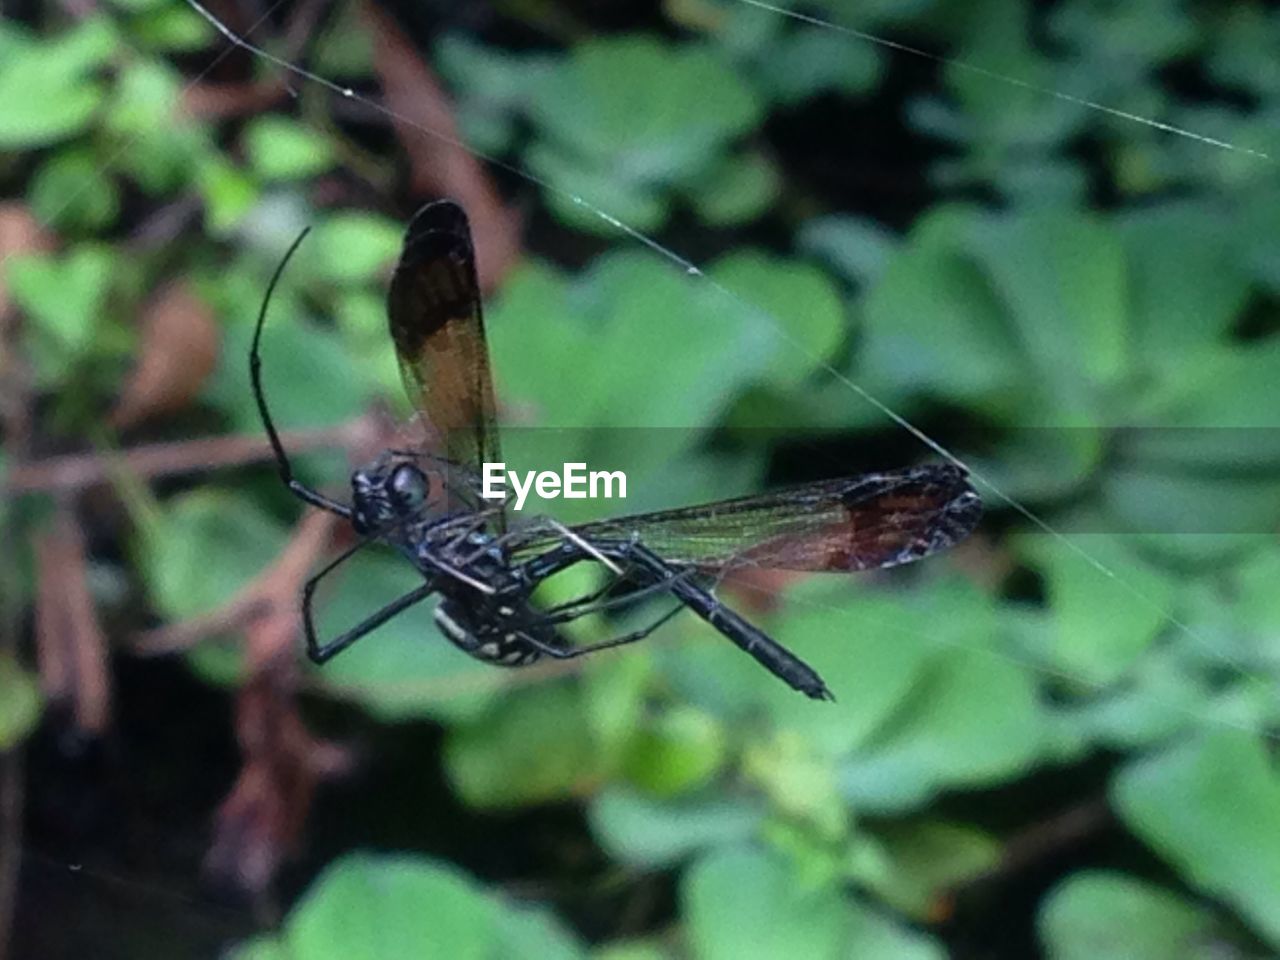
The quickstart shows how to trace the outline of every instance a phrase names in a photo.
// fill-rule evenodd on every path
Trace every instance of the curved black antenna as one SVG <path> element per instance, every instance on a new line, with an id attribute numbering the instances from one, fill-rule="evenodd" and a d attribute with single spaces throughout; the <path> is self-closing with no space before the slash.
<path id="1" fill-rule="evenodd" d="M 306 503 L 329 511 L 348 519 L 352 516 L 351 508 L 321 494 L 294 478 L 291 466 L 270 414 L 261 382 L 260 342 L 271 297 L 290 260 L 310 231 L 308 227 L 303 229 L 286 252 L 269 282 L 257 320 L 253 337 L 249 360 L 251 382 L 255 400 L 276 461 L 281 480 L 291 492 Z"/>

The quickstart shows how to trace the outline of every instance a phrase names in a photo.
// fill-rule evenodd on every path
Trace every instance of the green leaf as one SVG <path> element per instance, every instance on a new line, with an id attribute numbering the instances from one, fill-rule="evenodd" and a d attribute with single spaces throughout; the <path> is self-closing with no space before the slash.
<path id="1" fill-rule="evenodd" d="M 917 612 L 890 598 L 861 592 L 852 598 L 845 592 L 839 605 L 830 603 L 839 595 L 819 584 L 789 592 L 783 614 L 773 632 L 785 640 L 788 647 L 819 671 L 836 696 L 835 702 L 816 712 L 787 688 L 766 693 L 776 722 L 786 728 L 803 731 L 807 741 L 832 754 L 850 751 L 868 740 L 895 711 L 919 679 L 935 648 L 928 638 L 927 625 Z M 726 655 L 741 656 L 736 650 L 725 650 Z"/>
<path id="2" fill-rule="evenodd" d="M 1232 6 L 1221 11 L 1221 18 L 1218 23 L 1216 41 L 1209 52 L 1207 67 L 1217 82 L 1249 91 L 1261 98 L 1280 94 L 1280 30 L 1276 26 L 1275 15 L 1263 6 Z"/>
<path id="3" fill-rule="evenodd" d="M 1190 727 L 1209 714 L 1212 695 L 1207 679 L 1186 669 L 1186 665 L 1171 655 L 1149 655 L 1138 662 L 1122 687 L 1112 689 L 1067 713 L 1070 724 L 1089 740 L 1114 749 L 1129 749 L 1165 741 L 1174 734 Z"/>
<path id="4" fill-rule="evenodd" d="M 955 209 L 936 212 L 923 219 L 891 259 L 864 302 L 865 338 L 858 358 L 860 367 L 878 382 L 909 384 L 913 389 L 1004 408 L 1027 410 L 1027 395 L 1031 390 L 1029 364 L 1010 334 L 1006 307 L 996 298 L 984 276 L 968 258 L 964 243 L 976 220 L 971 213 Z"/>
<path id="5" fill-rule="evenodd" d="M 1280 630 L 1280 591 L 1275 590 L 1275 585 L 1280 582 L 1280 549 L 1273 540 L 1269 548 L 1235 571 L 1230 595 L 1233 601 L 1232 609 L 1241 624 L 1247 629 L 1267 638 Z"/>
<path id="6" fill-rule="evenodd" d="M 214 28 L 191 8 L 167 4 L 163 1 L 143 0 L 143 4 L 149 7 L 133 20 L 130 25 L 131 32 L 143 44 L 158 51 L 171 52 L 193 52 L 202 48 L 209 42 L 214 33 Z"/>
<path id="7" fill-rule="evenodd" d="M 39 720 L 42 710 L 42 698 L 35 680 L 8 655 L 0 655 L 0 753 L 13 749 L 34 729 Z"/>
<path id="8" fill-rule="evenodd" d="M 241 223 L 259 201 L 259 188 L 253 180 L 220 157 L 209 157 L 200 165 L 195 178 L 205 204 L 206 228 L 216 236 L 226 235 Z"/>
<path id="9" fill-rule="evenodd" d="M 12 295 L 34 323 L 39 334 L 33 341 L 35 362 L 42 384 L 49 385 L 63 383 L 72 366 L 93 351 L 97 332 L 102 328 L 106 302 L 116 264 L 114 252 L 103 246 L 85 244 L 62 256 L 35 254 L 14 257 L 8 264 L 8 282 Z"/>
<path id="10" fill-rule="evenodd" d="M 774 631 L 793 651 L 820 672 L 837 699 L 817 712 L 809 703 L 782 685 L 770 685 L 766 695 L 774 722 L 786 729 L 802 732 L 807 742 L 833 756 L 867 749 L 901 711 L 915 701 L 921 684 L 928 682 L 935 660 L 948 654 L 950 647 L 976 647 L 975 659 L 983 659 L 996 628 L 991 603 L 973 589 L 956 580 L 931 586 L 918 585 L 914 595 L 887 595 L 852 589 L 848 584 L 835 589 L 819 581 L 788 592 L 784 614 Z"/>
<path id="11" fill-rule="evenodd" d="M 851 216 L 833 215 L 807 220 L 797 232 L 796 243 L 799 249 L 826 262 L 851 284 L 858 286 L 873 284 L 880 279 L 897 250 L 898 240 L 890 231 L 869 219 Z"/>
<path id="12" fill-rule="evenodd" d="M 1181 428 L 1268 428 L 1249 438 L 1269 460 L 1276 456 L 1277 444 L 1269 435 L 1270 428 L 1280 426 L 1280 411 L 1273 405 L 1257 402 L 1280 376 L 1280 343 L 1270 340 L 1259 343 L 1188 353 L 1183 362 L 1162 367 L 1160 384 L 1152 389 L 1138 415 L 1149 422 L 1169 424 Z M 1228 434 L 1224 443 L 1237 450 L 1243 445 Z M 1202 445 L 1207 438 L 1199 437 L 1195 441 Z"/>
<path id="13" fill-rule="evenodd" d="M 622 771 L 631 782 L 657 796 L 672 796 L 705 786 L 727 761 L 728 738 L 725 730 L 708 714 L 690 706 L 673 706 L 656 717 L 642 722 L 631 738 L 622 757 Z"/>
<path id="14" fill-rule="evenodd" d="M 828 862 L 832 858 L 826 850 L 816 849 L 818 843 L 834 843 L 847 835 L 850 828 L 850 813 L 838 789 L 836 764 L 831 757 L 792 731 L 781 731 L 772 738 L 759 738 L 748 743 L 744 749 L 742 766 L 744 778 L 761 789 L 768 799 L 772 810 L 784 821 L 783 833 L 796 834 L 802 827 L 804 836 L 784 841 L 786 848 L 801 851 L 800 856 L 816 874 L 823 875 L 835 872 Z M 765 676 L 757 675 L 757 683 L 765 681 Z M 776 828 L 770 835 L 777 841 Z"/>
<path id="15" fill-rule="evenodd" d="M 694 955 L 703 960 L 802 957 L 820 960 L 854 956 L 860 960 L 943 960 L 943 950 L 930 939 L 902 927 L 855 901 L 844 900 L 836 886 L 804 884 L 777 856 L 746 846 L 719 850 L 706 856 L 685 874 L 681 886 L 682 911 Z"/>
<path id="16" fill-rule="evenodd" d="M 510 397 L 531 409 L 540 427 L 697 427 L 704 424 L 742 374 L 738 365 L 731 363 L 726 377 L 710 383 L 704 375 L 707 361 L 721 353 L 716 334 L 726 332 L 724 321 L 691 327 L 689 320 L 694 311 L 687 279 L 646 255 L 624 252 L 602 258 L 572 285 L 549 269 L 535 266 L 520 270 L 508 283 L 489 315 L 495 368 Z M 580 347 L 585 336 L 591 336 L 596 363 L 583 367 Z M 663 369 L 663 390 L 651 389 L 657 370 Z M 572 376 L 576 389 L 567 392 L 562 385 Z M 678 341 L 683 348 L 673 355 L 668 347 Z"/>
<path id="17" fill-rule="evenodd" d="M 848 924 L 845 905 L 836 887 L 805 888 L 798 884 L 784 862 L 754 847 L 723 848 L 705 856 L 683 875 L 680 894 L 687 933 L 695 956 L 703 960 L 750 960 L 781 957 L 832 958 L 841 955 Z"/>
<path id="18" fill-rule="evenodd" d="M 89 151 L 67 150 L 57 155 L 41 167 L 30 186 L 28 194 L 33 214 L 44 224 L 56 225 L 60 230 L 93 230 L 107 225 L 113 221 L 119 210 L 119 193 L 114 179 L 105 175 L 100 164 Z"/>
<path id="19" fill-rule="evenodd" d="M 974 228 L 971 247 L 1006 309 L 1025 358 L 1035 367 L 1037 382 L 1055 412 L 1055 421 L 1066 426 L 1094 422 L 1103 414 L 1102 391 L 1121 380 L 1131 361 L 1129 302 L 1124 252 L 1115 233 L 1102 222 L 1075 212 L 1049 210 L 1025 215 L 986 220 Z"/>
<path id="20" fill-rule="evenodd" d="M 589 658 L 584 671 L 584 721 L 590 725 L 593 735 L 612 765 L 616 764 L 648 710 L 648 702 L 653 673 L 652 657 L 645 650 L 632 648 L 627 655 Z M 577 621 L 588 620 L 588 627 L 600 628 L 599 617 L 588 616 Z M 583 636 L 585 642 L 604 638 L 600 636 Z M 544 602 L 539 591 L 539 603 Z"/>
<path id="21" fill-rule="evenodd" d="M 883 72 L 883 59 L 879 50 L 869 43 L 851 43 L 848 38 L 835 31 L 811 26 L 803 26 L 790 32 L 770 45 L 758 61 L 757 73 L 769 96 L 781 105 L 794 105 L 806 98 L 827 91 L 856 95 L 870 92 L 880 80 Z"/>
<path id="22" fill-rule="evenodd" d="M 694 289 L 705 302 L 704 311 L 727 313 L 727 325 L 736 326 L 735 351 L 747 349 L 748 337 L 765 345 L 771 358 L 766 375 L 767 381 L 777 385 L 792 384 L 811 373 L 818 364 L 832 356 L 845 337 L 847 330 L 843 306 L 831 280 L 820 270 L 808 264 L 773 257 L 751 250 L 740 250 L 717 261 L 708 272 L 713 280 L 734 293 L 732 300 L 705 284 Z"/>
<path id="23" fill-rule="evenodd" d="M 445 762 L 451 780 L 460 796 L 472 807 L 503 808 L 570 797 L 603 776 L 602 758 L 581 715 L 581 697 L 577 688 L 564 682 L 552 682 L 513 690 L 487 713 L 452 730 L 445 746 Z"/>
<path id="24" fill-rule="evenodd" d="M 271 313 L 262 335 L 261 352 L 264 388 L 274 420 L 281 430 L 334 425 L 359 414 L 364 388 L 360 378 L 352 376 L 351 359 L 335 332 L 297 321 L 296 301 L 287 296 L 273 297 Z M 256 433 L 262 426 L 249 379 L 247 359 L 253 330 L 248 323 L 238 322 L 226 325 L 218 368 L 206 391 L 208 397 L 230 416 L 237 429 Z M 235 320 L 251 319 L 252 313 Z"/>
<path id="25" fill-rule="evenodd" d="M 6 105 L 0 113 L 0 149 L 22 149 L 44 146 L 68 138 L 86 127 L 103 100 L 105 88 L 90 75 L 111 56 L 116 41 L 114 29 L 106 16 L 93 16 L 84 19 L 55 39 L 38 39 L 13 25 L 5 28 L 5 52 L 0 61 L 0 102 Z"/>
<path id="26" fill-rule="evenodd" d="M 1280 213 L 1280 190 L 1273 186 L 1270 190 L 1256 192 L 1250 196 L 1234 221 L 1237 231 L 1237 249 L 1242 260 L 1257 283 L 1274 295 L 1280 288 L 1280 241 L 1272 227 Z"/>
<path id="27" fill-rule="evenodd" d="M 141 564 L 153 604 L 169 619 L 179 620 L 210 613 L 229 600 L 272 562 L 286 541 L 286 530 L 246 499 L 211 487 L 187 493 L 165 502 L 155 529 L 145 529 L 140 542 L 142 552 Z"/>
<path id="28" fill-rule="evenodd" d="M 393 265 L 401 248 L 403 228 L 387 218 L 365 213 L 349 213 L 330 216 L 317 227 L 309 240 L 316 274 L 336 283 L 364 282 L 373 278 Z"/>
<path id="29" fill-rule="evenodd" d="M 164 0 L 111 0 L 112 5 L 118 8 L 125 13 L 135 14 L 139 14 L 149 10 L 156 9 L 164 4 Z"/>
<path id="30" fill-rule="evenodd" d="M 709 289 L 647 255 L 627 251 L 603 256 L 572 282 L 549 267 L 533 264 L 517 269 L 490 310 L 488 327 L 499 390 L 528 425 L 561 430 L 513 431 L 507 457 L 516 463 L 516 444 L 526 442 L 534 454 L 542 443 L 564 459 L 542 459 L 557 465 L 565 459 L 585 460 L 595 469 L 626 470 L 630 497 L 653 486 L 647 483 L 678 454 L 687 457 L 700 432 L 726 410 L 738 390 L 763 379 L 798 383 L 843 336 L 842 310 L 829 281 L 814 268 L 746 252 L 725 260 L 711 270 L 719 283 L 733 284 L 746 303 Z M 581 363 L 581 345 L 587 337 L 593 345 L 593 364 Z M 713 364 L 718 376 L 705 376 Z M 771 312 L 751 307 L 752 300 Z M 682 459 L 682 475 L 691 468 Z"/>
<path id="31" fill-rule="evenodd" d="M 855 902 L 849 905 L 849 930 L 843 957 L 877 960 L 945 960 L 947 955 L 942 945 L 932 938 L 911 929 L 861 903 Z"/>
<path id="32" fill-rule="evenodd" d="M 1117 226 L 1130 266 L 1133 326 L 1143 355 L 1173 354 L 1224 337 L 1244 306 L 1249 293 L 1249 276 L 1233 245 L 1234 225 L 1215 208 L 1202 204 L 1180 203 L 1145 208 L 1122 219 Z"/>
<path id="33" fill-rule="evenodd" d="M 971 41 L 952 51 L 955 59 L 949 60 L 942 71 L 948 91 L 960 103 L 957 121 L 964 142 L 972 146 L 987 169 L 998 169 L 1008 153 L 1056 147 L 1079 129 L 1090 116 L 1086 105 L 1043 96 L 1041 89 L 1062 89 L 1067 85 L 1054 74 L 1054 65 L 1031 45 L 1030 10 L 1003 3 L 992 12 L 985 29 L 971 31 Z M 965 67 L 981 62 L 984 71 L 1017 78 L 1022 82 L 1015 88 L 1008 84 L 992 84 L 989 77 Z"/>
<path id="34" fill-rule="evenodd" d="M 487 153 L 500 154 L 508 148 L 515 133 L 518 114 L 527 107 L 531 94 L 555 63 L 553 58 L 537 55 L 518 55 L 509 50 L 483 45 L 460 33 L 444 35 L 436 45 L 434 64 L 451 83 L 463 139 L 473 148 Z"/>
<path id="35" fill-rule="evenodd" d="M 642 941 L 627 941 L 607 944 L 592 951 L 591 956 L 592 960 L 675 960 L 675 954 L 663 948 L 661 944 Z"/>
<path id="36" fill-rule="evenodd" d="M 114 137 L 119 167 L 152 196 L 195 187 L 204 194 L 208 222 L 224 230 L 254 201 L 256 193 L 251 192 L 247 199 L 236 197 L 235 169 L 211 145 L 207 130 L 189 120 L 181 105 L 184 77 L 166 63 L 153 59 L 134 59 L 120 67 L 103 125 Z M 156 124 L 156 117 L 168 117 L 166 124 Z"/>
<path id="37" fill-rule="evenodd" d="M 244 132 L 244 143 L 250 164 L 263 180 L 281 180 L 304 179 L 330 169 L 336 162 L 336 156 L 330 141 L 324 136 L 289 118 L 269 114 L 253 119 Z"/>
<path id="38" fill-rule="evenodd" d="M 1222 535 L 1227 534 L 1266 534 L 1280 524 L 1280 492 L 1268 476 L 1232 476 L 1224 471 L 1222 460 L 1215 460 L 1212 449 L 1208 449 L 1198 471 L 1194 463 L 1188 464 L 1185 470 L 1157 465 L 1128 468 L 1118 464 L 1102 480 L 1101 499 L 1117 530 L 1146 534 Z M 1254 455 L 1262 453 L 1255 445 Z"/>
<path id="39" fill-rule="evenodd" d="M 516 907 L 504 902 L 497 919 L 498 944 L 495 956 L 500 960 L 521 960 L 528 957 L 536 957 L 540 960 L 584 960 L 586 953 L 578 940 L 550 910 L 533 907 Z"/>
<path id="40" fill-rule="evenodd" d="M 983 648 L 989 641 L 978 631 L 972 631 L 959 648 L 946 650 L 931 660 L 928 671 L 880 737 L 843 763 L 840 778 L 842 793 L 851 802 L 868 811 L 904 809 L 917 806 L 933 794 L 948 787 L 976 787 L 1002 782 L 1028 771 L 1045 747 L 1048 721 L 1037 701 L 1035 679 L 1020 665 Z"/>
<path id="41" fill-rule="evenodd" d="M 1173 893 L 1123 874 L 1099 871 L 1084 871 L 1073 875 L 1052 891 L 1040 911 L 1037 924 L 1040 937 L 1051 960 L 1093 960 L 1102 956 L 1112 960 L 1167 960 L 1173 958 L 1208 960 L 1220 955 L 1221 946 L 1206 936 L 1211 924 L 1209 914 Z"/>
<path id="42" fill-rule="evenodd" d="M 1121 539 L 1105 534 L 1071 534 L 1070 541 L 1074 548 L 1050 536 L 1027 535 L 1022 542 L 1031 562 L 1044 576 L 1055 629 L 1052 648 L 1042 652 L 1057 671 L 1091 686 L 1103 686 L 1117 680 L 1151 644 L 1168 618 L 1167 612 L 1174 599 L 1175 583 L 1134 556 Z M 1102 564 L 1114 577 L 1095 566 Z"/>
<path id="43" fill-rule="evenodd" d="M 384 292 L 353 288 L 338 295 L 333 302 L 333 318 L 341 334 L 347 355 L 356 360 L 355 367 L 366 374 L 365 399 L 389 402 L 408 413 L 408 400 L 404 392 L 397 357 L 388 333 L 387 311 Z"/>
<path id="44" fill-rule="evenodd" d="M 586 40 L 534 84 L 529 109 L 540 140 L 528 156 L 531 167 L 555 187 L 571 195 L 580 195 L 627 221 L 615 205 L 615 190 L 621 198 L 651 196 L 707 170 L 732 140 L 753 127 L 761 110 L 751 91 L 714 49 L 701 46 L 677 46 L 640 35 Z M 608 225 L 591 217 L 574 217 L 575 225 L 600 230 Z M 655 229 L 666 216 L 654 207 L 652 217 L 640 229 Z"/>
<path id="45" fill-rule="evenodd" d="M 621 862 L 648 869 L 670 866 L 699 851 L 747 839 L 757 830 L 763 812 L 759 803 L 748 799 L 713 795 L 675 800 L 660 800 L 621 786 L 610 786 L 601 791 L 592 802 L 589 812 L 593 833 L 609 855 Z"/>
<path id="46" fill-rule="evenodd" d="M 1220 727 L 1128 765 L 1113 782 L 1112 799 L 1125 823 L 1189 882 L 1229 904 L 1271 944 L 1280 948 L 1280 779 L 1267 745 L 1256 735 Z"/>
<path id="47" fill-rule="evenodd" d="M 1099 471 L 1112 449 L 1113 434 L 1101 428 L 1077 427 L 1066 429 L 1041 429 L 1033 426 L 1027 429 L 1011 429 L 987 454 L 970 458 L 975 472 L 980 473 L 992 486 L 1007 495 L 1022 500 L 1049 500 L 1069 497 Z"/>
<path id="48" fill-rule="evenodd" d="M 121 138 L 144 135 L 155 128 L 157 116 L 167 117 L 165 136 L 171 136 L 185 125 L 180 114 L 183 78 L 177 70 L 163 62 L 140 59 L 124 65 L 112 90 L 112 96 L 104 126 Z"/>
<path id="49" fill-rule="evenodd" d="M 881 853 L 881 867 L 871 874 L 854 873 L 896 910 L 908 913 L 919 919 L 927 919 L 950 890 L 996 866 L 1000 860 L 1001 844 L 989 834 L 969 826 L 935 821 L 890 826 L 877 837 Z"/>
<path id="50" fill-rule="evenodd" d="M 273 936 L 261 935 L 232 948 L 228 955 L 229 960 L 291 960 L 290 954 L 286 946 Z"/>
<path id="51" fill-rule="evenodd" d="M 496 940 L 496 906 L 453 868 L 409 857 L 351 855 L 331 865 L 292 912 L 285 926 L 285 941 L 292 955 L 300 960 L 343 957 L 355 960 L 411 953 L 415 956 L 482 960 L 490 955 Z"/>
<path id="52" fill-rule="evenodd" d="M 777 170 L 767 157 L 757 152 L 745 152 L 726 157 L 688 187 L 688 196 L 700 218 L 711 226 L 725 226 L 746 222 L 762 215 L 778 196 L 780 185 Z"/>
<path id="53" fill-rule="evenodd" d="M 388 957 L 410 956 L 427 960 L 487 960 L 535 956 L 559 960 L 577 960 L 585 955 L 578 942 L 545 911 L 518 909 L 486 893 L 454 867 L 421 858 L 402 855 L 353 854 L 332 863 L 294 907 L 274 943 L 259 937 L 237 955 L 242 960 L 265 960 L 284 955 L 296 960 L 377 960 Z"/>

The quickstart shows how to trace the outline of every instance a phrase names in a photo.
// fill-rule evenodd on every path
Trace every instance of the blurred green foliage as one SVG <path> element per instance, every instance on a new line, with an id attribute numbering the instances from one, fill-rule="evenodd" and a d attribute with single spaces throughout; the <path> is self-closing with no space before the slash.
<path id="1" fill-rule="evenodd" d="M 1280 377 L 1280 180 L 1280 126 L 1280 15 L 1261 5 L 1063 1 L 1046 11 L 1015 1 L 811 4 L 843 32 L 733 0 L 669 0 L 657 28 L 600 33 L 531 4 L 497 5 L 540 44 L 520 50 L 461 28 L 434 34 L 426 48 L 449 85 L 464 141 L 519 168 L 552 221 L 494 298 L 488 317 L 498 395 L 513 424 L 504 441 L 513 466 L 576 460 L 628 471 L 632 511 L 758 490 L 784 456 L 779 442 L 826 429 L 870 446 L 903 436 L 857 390 L 951 438 L 953 423 L 981 427 L 963 453 L 997 488 L 984 550 L 932 560 L 903 580 L 812 578 L 788 587 L 761 623 L 822 673 L 839 702 L 816 706 L 786 689 L 693 618 L 678 618 L 650 644 L 529 681 L 465 658 L 435 633 L 429 607 L 413 609 L 308 678 L 309 688 L 385 724 L 429 717 L 446 731 L 439 760 L 459 801 L 480 814 L 580 803 L 600 853 L 623 884 L 662 871 L 678 890 L 670 925 L 589 948 L 549 906 L 517 905 L 446 863 L 405 855 L 348 854 L 315 878 L 279 930 L 237 948 L 240 960 L 289 957 L 932 958 L 948 955 L 951 917 L 971 911 L 1034 927 L 1044 954 L 1060 959 L 1252 956 L 1280 952 L 1280 781 L 1270 739 L 1280 720 L 1280 407 L 1274 401 Z M 153 288 L 184 274 L 218 316 L 222 355 L 186 429 L 259 430 L 243 358 L 267 275 L 300 226 L 315 228 L 278 290 L 263 345 L 269 402 L 285 429 L 339 423 L 378 398 L 404 409 L 381 303 L 404 217 L 368 211 L 360 200 L 397 182 L 401 151 L 335 120 L 335 97 L 307 82 L 273 110 L 238 120 L 194 119 L 177 107 L 191 76 L 214 56 L 214 33 L 182 3 L 134 0 L 74 19 L 51 7 L 36 26 L 0 23 L 0 177 L 61 244 L 2 264 L 53 446 L 102 441 L 101 422 L 138 346 L 136 317 Z M 297 515 L 268 470 L 211 475 L 199 486 L 131 497 L 124 548 L 95 561 L 136 583 L 152 613 L 174 621 L 211 613 L 256 577 L 279 552 Z M 1002 869 L 1012 836 L 1106 794 L 1129 852 L 1074 857 L 1025 919 L 953 894 Z M 895 224 L 876 221 L 811 171 L 783 131 L 813 114 L 842 131 L 823 163 L 851 167 L 874 144 L 858 125 L 874 113 L 925 152 L 926 190 Z M 330 634 L 413 586 L 415 573 L 391 556 L 356 561 L 321 606 Z M 368 29 L 345 8 L 316 40 L 311 67 L 346 84 L 373 78 Z M 27 736 L 41 709 L 33 678 L 0 656 L 0 749 Z M 244 679 L 237 637 L 227 635 L 188 653 L 191 670 L 214 686 Z M 715 249 L 692 273 L 621 236 L 611 217 L 689 249 Z M 146 243 L 139 225 L 189 207 L 196 221 L 171 243 Z M 297 459 L 303 477 L 341 490 L 343 463 L 318 454 Z M 859 30 L 941 53 L 938 63 L 866 41 Z M 598 618 L 575 625 L 586 643 L 630 627 Z M 1174 135 L 1121 112 L 1231 143 L 1233 150 Z M 1053 774 L 1081 791 L 1047 797 L 1032 786 Z M 547 503 L 570 522 L 600 508 Z M 1027 521 L 1000 493 L 1030 505 L 1049 527 Z M 41 511 L 17 518 L 33 534 Z"/>

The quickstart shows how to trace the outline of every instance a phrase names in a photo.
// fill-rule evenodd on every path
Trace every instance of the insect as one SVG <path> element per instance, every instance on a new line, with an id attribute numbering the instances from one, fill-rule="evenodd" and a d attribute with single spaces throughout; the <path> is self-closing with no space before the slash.
<path id="1" fill-rule="evenodd" d="M 480 465 L 500 460 L 494 400 L 471 234 L 464 210 L 448 199 L 424 205 L 410 222 L 388 296 L 389 326 L 404 382 L 415 408 L 444 438 L 443 456 L 420 450 L 392 450 L 352 474 L 350 505 L 330 498 L 297 481 L 271 416 L 262 385 L 260 341 L 272 292 L 307 232 L 297 238 L 274 273 L 259 313 L 250 352 L 250 375 L 256 402 L 284 485 L 304 502 L 347 518 L 361 539 L 310 578 L 303 590 L 303 614 L 308 656 L 320 665 L 414 604 L 436 595 L 435 623 L 447 639 L 474 658 L 519 667 L 545 658 L 566 659 L 642 640 L 682 609 L 691 611 L 793 688 L 815 699 L 833 699 L 816 671 L 718 599 L 714 585 L 727 569 L 751 565 L 806 571 L 860 571 L 909 563 L 957 543 L 975 527 L 982 503 L 958 466 L 932 465 L 800 485 L 760 495 L 567 527 L 547 518 L 509 529 L 502 503 L 479 498 Z M 409 558 L 423 577 L 422 584 L 326 643 L 317 638 L 311 607 L 317 583 L 357 550 L 374 541 L 387 543 Z M 571 646 L 557 630 L 561 623 L 649 595 L 665 595 L 676 602 L 668 611 L 642 629 L 587 646 Z M 537 607 L 531 596 L 544 581 L 579 563 L 600 564 L 614 574 L 603 589 L 548 609 Z M 427 507 L 434 475 L 453 499 L 445 509 Z M 630 589 L 620 595 L 615 589 L 624 579 Z"/>

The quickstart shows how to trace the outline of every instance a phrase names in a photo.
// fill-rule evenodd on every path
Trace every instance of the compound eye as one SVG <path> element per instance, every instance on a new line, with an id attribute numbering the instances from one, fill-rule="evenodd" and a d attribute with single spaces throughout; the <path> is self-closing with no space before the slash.
<path id="1" fill-rule="evenodd" d="M 390 491 L 397 505 L 406 510 L 418 510 L 426 503 L 429 490 L 429 481 L 421 470 L 410 464 L 402 464 L 394 469 L 390 478 Z"/>

